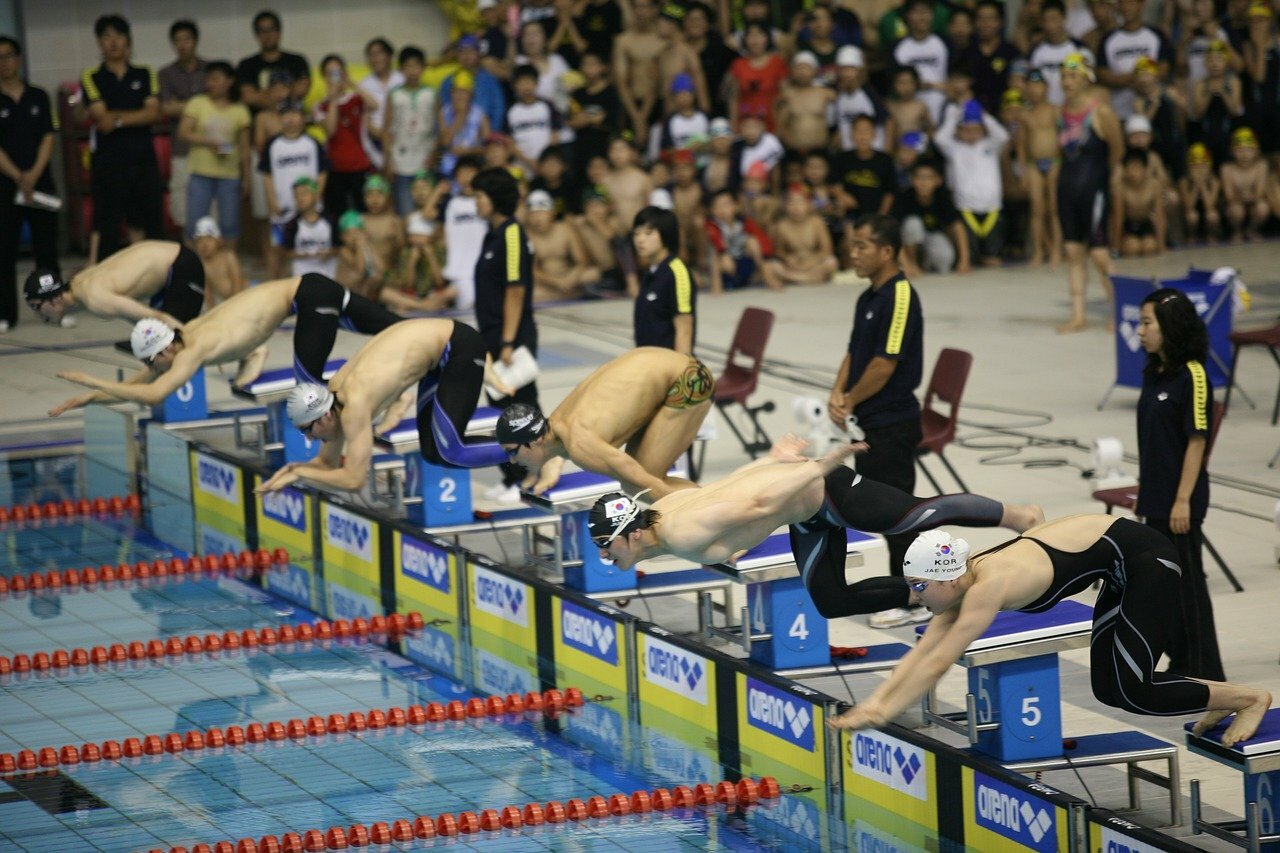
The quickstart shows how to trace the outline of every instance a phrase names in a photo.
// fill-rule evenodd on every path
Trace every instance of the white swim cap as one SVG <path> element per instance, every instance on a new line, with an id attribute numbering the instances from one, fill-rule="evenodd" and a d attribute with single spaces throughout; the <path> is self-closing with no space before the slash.
<path id="1" fill-rule="evenodd" d="M 148 361 L 169 346 L 175 339 L 175 331 L 158 319 L 152 318 L 145 318 L 137 321 L 133 329 L 130 340 L 132 351 L 136 358 L 144 361 Z"/>
<path id="2" fill-rule="evenodd" d="M 195 224 L 193 231 L 193 235 L 197 238 L 208 237 L 220 239 L 222 235 L 218 223 L 213 217 L 206 216 L 199 219 Z"/>
<path id="3" fill-rule="evenodd" d="M 933 580 L 953 580 L 965 574 L 971 545 L 965 540 L 953 537 L 943 530 L 921 532 L 908 549 L 903 560 L 903 572 L 905 576 Z"/>
<path id="4" fill-rule="evenodd" d="M 317 420 L 332 408 L 335 397 L 326 387 L 312 383 L 301 383 L 292 390 L 287 399 L 287 414 L 294 425 L 300 427 L 312 423 Z"/>

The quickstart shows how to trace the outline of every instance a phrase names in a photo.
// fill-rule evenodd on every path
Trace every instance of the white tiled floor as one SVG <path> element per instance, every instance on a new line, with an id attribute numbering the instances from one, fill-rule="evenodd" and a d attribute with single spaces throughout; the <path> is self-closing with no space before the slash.
<path id="1" fill-rule="evenodd" d="M 917 282 L 926 317 L 926 377 L 943 346 L 966 348 L 976 356 L 962 408 L 961 444 L 947 454 L 971 490 L 1008 501 L 1041 503 L 1050 517 L 1100 510 L 1079 470 L 1089 466 L 1088 448 L 1095 437 L 1118 436 L 1133 453 L 1135 389 L 1117 389 L 1104 411 L 1096 408 L 1114 376 L 1113 344 L 1103 328 L 1105 309 L 1096 280 L 1091 285 L 1091 330 L 1072 336 L 1056 336 L 1052 327 L 1067 314 L 1065 270 L 1014 268 L 956 277 L 931 276 Z M 1252 410 L 1237 396 L 1218 440 L 1210 471 L 1240 485 L 1214 484 L 1206 530 L 1247 590 L 1236 595 L 1212 563 L 1206 564 L 1228 676 L 1234 680 L 1265 687 L 1280 697 L 1280 633 L 1274 629 L 1274 603 L 1280 599 L 1279 531 L 1272 521 L 1280 494 L 1280 468 L 1265 467 L 1280 445 L 1280 430 L 1268 421 L 1280 375 L 1266 352 L 1246 351 L 1241 358 L 1238 381 L 1259 406 Z M 858 286 L 849 284 L 789 290 L 781 294 L 755 290 L 699 300 L 699 354 L 718 373 L 740 312 L 748 304 L 768 308 L 778 316 L 768 350 L 772 365 L 757 396 L 779 404 L 764 420 L 772 436 L 800 428 L 793 418 L 791 400 L 799 395 L 823 398 L 848 337 Z M 83 317 L 75 331 L 37 325 L 28 313 L 19 327 L 0 339 L 0 384 L 6 392 L 2 417 L 14 437 L 48 432 L 42 413 L 76 389 L 53 376 L 59 369 L 86 370 L 106 376 L 132 363 L 109 345 L 128 336 L 125 323 Z M 1254 288 L 1253 311 L 1237 318 L 1237 328 L 1269 325 L 1280 312 L 1280 243 L 1182 251 L 1118 266 L 1122 274 L 1179 277 L 1190 266 L 1235 265 Z M 631 347 L 630 305 L 624 302 L 596 302 L 543 310 L 539 316 L 543 345 L 581 356 L 598 352 L 601 361 Z M 1084 651 L 1064 654 L 1064 729 L 1068 734 L 1137 727 L 1180 744 L 1181 719 L 1135 718 L 1101 706 L 1089 694 Z M 1204 798 L 1214 807 L 1240 814 L 1240 779 L 1210 762 L 1183 754 L 1183 777 L 1204 779 Z M 552 369 L 540 380 L 544 406 L 549 409 L 596 364 Z M 707 454 L 709 478 L 748 461 L 724 427 Z M 834 625 L 832 643 L 855 646 L 887 639 L 855 619 Z M 289 332 L 280 332 L 273 343 L 272 367 L 289 364 Z M 959 700 L 965 687 L 958 669 L 943 680 L 943 699 Z M 225 383 L 209 373 L 211 404 L 231 402 Z M 1001 532 L 967 532 L 976 549 L 1001 540 Z M 362 339 L 343 333 L 334 354 L 349 355 Z M 95 341 L 103 344 L 58 352 L 25 351 Z M 870 558 L 867 575 L 885 571 L 880 551 Z M 794 377 L 809 377 L 821 387 L 805 387 Z M 916 491 L 928 494 L 928 483 L 921 478 Z"/>

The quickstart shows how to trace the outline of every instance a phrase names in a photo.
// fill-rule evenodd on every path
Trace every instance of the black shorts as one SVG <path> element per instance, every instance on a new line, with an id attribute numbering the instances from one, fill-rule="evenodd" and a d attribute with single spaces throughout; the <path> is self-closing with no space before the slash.
<path id="1" fill-rule="evenodd" d="M 1108 233 L 1109 194 L 1106 185 L 1097 185 L 1074 188 L 1070 181 L 1064 180 L 1059 184 L 1058 214 L 1062 229 L 1064 242 L 1082 243 L 1091 248 L 1109 246 Z"/>
<path id="2" fill-rule="evenodd" d="M 1153 223 L 1149 219 L 1135 220 L 1125 218 L 1122 229 L 1125 236 L 1130 236 L 1144 238 L 1155 234 Z"/>
<path id="3" fill-rule="evenodd" d="M 166 313 L 185 324 L 199 315 L 205 301 L 205 272 L 199 256 L 186 246 L 181 246 L 177 256 L 170 268 L 165 285 L 151 299 L 150 306 Z"/>

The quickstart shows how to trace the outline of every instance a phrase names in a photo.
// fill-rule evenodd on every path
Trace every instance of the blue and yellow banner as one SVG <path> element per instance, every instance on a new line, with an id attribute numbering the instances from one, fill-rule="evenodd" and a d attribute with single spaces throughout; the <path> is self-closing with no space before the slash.
<path id="1" fill-rule="evenodd" d="M 579 604 L 552 594 L 553 638 L 557 685 L 577 686 L 589 695 L 600 694 L 625 697 L 627 693 L 627 662 L 630 654 L 624 624 L 607 615 L 611 609 Z"/>
<path id="2" fill-rule="evenodd" d="M 508 641 L 535 653 L 537 646 L 536 625 L 533 613 L 534 607 L 533 588 L 527 583 L 477 563 L 468 566 L 468 594 L 470 619 L 473 629 Z"/>
<path id="3" fill-rule="evenodd" d="M 1033 851 L 1049 853 L 1068 849 L 1071 824 L 1067 810 L 1046 797 L 1038 796 L 1030 785 L 1013 785 L 964 765 L 961 769 L 965 844 L 969 847 L 984 851 Z M 1049 796 L 1058 792 L 1040 785 Z"/>
<path id="4" fill-rule="evenodd" d="M 826 758 L 823 707 L 802 694 L 819 695 L 805 688 L 784 689 L 740 671 L 735 674 L 738 716 L 737 722 L 743 774 L 751 776 L 769 775 L 791 779 L 801 784 L 823 786 L 826 776 Z"/>
<path id="5" fill-rule="evenodd" d="M 875 729 L 851 732 L 846 730 L 841 732 L 841 742 L 846 814 L 856 814 L 879 826 L 902 818 L 936 833 L 938 825 L 937 812 L 937 759 L 934 753 L 912 743 Z"/>
<path id="6" fill-rule="evenodd" d="M 637 633 L 639 664 L 639 709 L 646 765 L 672 784 L 689 784 L 720 778 L 716 688 L 716 662 L 674 642 L 674 637 L 663 629 L 650 627 Z"/>
<path id="7" fill-rule="evenodd" d="M 325 589 L 326 612 L 332 618 L 353 618 L 381 612 L 381 572 L 379 566 L 379 522 L 320 498 L 321 556 Z"/>
<path id="8" fill-rule="evenodd" d="M 458 592 L 458 558 L 454 553 L 394 528 L 392 535 L 392 551 L 395 570 L 395 603 L 397 612 L 419 611 L 427 622 L 423 631 L 407 636 L 404 642 L 405 655 L 435 671 L 455 679 L 462 678 L 463 662 Z"/>
<path id="9" fill-rule="evenodd" d="M 239 466 L 206 453 L 195 451 L 190 456 L 193 488 L 192 497 L 197 525 L 213 517 L 238 524 L 242 538 L 245 519 L 243 472 Z"/>

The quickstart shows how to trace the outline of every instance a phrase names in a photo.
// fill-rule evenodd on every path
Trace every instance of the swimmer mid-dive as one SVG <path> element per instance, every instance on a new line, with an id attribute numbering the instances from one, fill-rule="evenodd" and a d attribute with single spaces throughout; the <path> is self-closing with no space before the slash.
<path id="1" fill-rule="evenodd" d="M 935 614 L 921 640 L 903 657 L 892 673 L 867 699 L 829 722 L 833 726 L 853 729 L 883 726 L 924 695 L 1004 609 L 1040 613 L 1098 581 L 1103 584 L 1095 603 L 1090 651 L 1091 683 L 1094 695 L 1104 704 L 1141 715 L 1172 716 L 1205 713 L 1192 731 L 1202 735 L 1232 713 L 1237 715 L 1221 738 L 1227 747 L 1253 736 L 1272 699 L 1266 691 L 1224 682 L 1205 681 L 1155 670 L 1176 629 L 1181 568 L 1177 549 L 1159 532 L 1137 522 L 1106 515 L 1080 515 L 1039 525 L 1024 535 L 971 557 L 967 542 L 937 530 L 919 535 L 908 551 L 903 566 L 911 592 L 911 603 L 925 606 Z"/>
<path id="2" fill-rule="evenodd" d="M 23 295 L 29 306 L 47 322 L 58 324 L 71 311 L 80 308 L 98 316 L 122 318 L 135 321 L 148 318 L 160 320 L 173 328 L 179 328 L 199 315 L 205 301 L 205 270 L 197 254 L 180 243 L 160 240 L 143 240 L 115 253 L 100 263 L 80 271 L 67 282 L 48 270 L 36 270 L 26 279 Z"/>
<path id="3" fill-rule="evenodd" d="M 695 484 L 667 474 L 673 463 L 690 447 L 712 403 L 714 380 L 709 370 L 696 358 L 662 347 L 639 347 L 600 366 L 578 385 L 547 418 L 533 405 L 518 403 L 507 407 L 499 417 L 495 435 L 513 461 L 529 470 L 531 490 L 538 494 L 556 485 L 566 459 L 586 470 L 613 477 L 630 491 L 648 490 L 656 499 Z"/>
<path id="4" fill-rule="evenodd" d="M 491 466 L 506 462 L 507 454 L 492 440 L 468 442 L 463 438 L 485 382 L 506 395 L 511 391 L 493 371 L 479 332 L 454 320 L 426 318 L 402 321 L 371 339 L 336 373 L 326 386 L 310 383 L 300 384 L 291 391 L 286 407 L 291 420 L 307 437 L 324 442 L 318 457 L 306 463 L 288 463 L 258 488 L 259 492 L 274 491 L 301 480 L 335 489 L 354 491 L 364 487 L 372 460 L 374 419 L 394 406 L 407 389 L 417 385 L 417 422 L 421 456 L 435 464 L 464 468 Z"/>
<path id="5" fill-rule="evenodd" d="M 155 319 L 139 320 L 130 338 L 134 355 L 146 364 L 146 368 L 124 382 L 108 381 L 79 372 L 59 371 L 59 377 L 97 390 L 93 393 L 69 399 L 49 412 L 51 417 L 89 404 L 131 401 L 155 406 L 190 380 L 203 366 L 241 362 L 234 384 L 242 388 L 258 376 L 267 357 L 266 343 L 288 316 L 297 315 L 294 336 L 294 369 L 300 380 L 319 381 L 340 327 L 373 335 L 402 319 L 366 298 L 351 293 L 324 275 L 311 274 L 270 282 L 244 290 L 178 330 Z"/>
<path id="6" fill-rule="evenodd" d="M 901 577 L 870 578 L 848 586 L 845 582 L 846 527 L 874 533 L 903 533 L 927 530 L 946 524 L 985 527 L 1003 526 L 1021 532 L 1044 520 L 1039 506 L 1005 504 L 972 494 L 957 494 L 921 499 L 862 477 L 841 462 L 865 445 L 839 444 L 818 460 L 808 460 L 798 455 L 806 443 L 790 434 L 776 443 L 769 456 L 744 466 L 723 479 L 694 490 L 679 490 L 657 501 L 647 510 L 625 495 L 614 493 L 598 499 L 589 516 L 589 531 L 602 556 L 624 569 L 648 559 L 669 553 L 703 565 L 731 563 L 783 525 L 789 525 L 792 550 L 803 580 L 819 612 L 827 619 L 906 606 L 910 591 Z"/>

